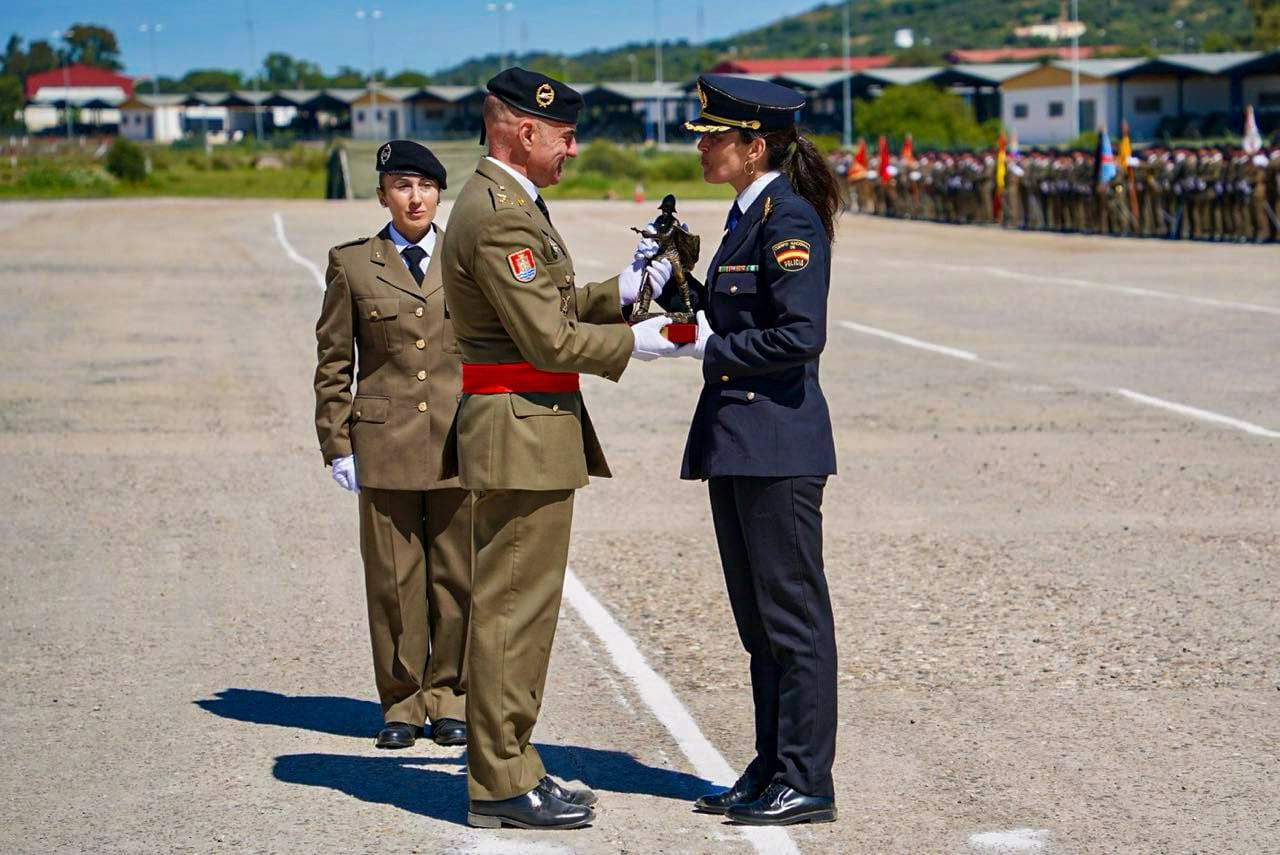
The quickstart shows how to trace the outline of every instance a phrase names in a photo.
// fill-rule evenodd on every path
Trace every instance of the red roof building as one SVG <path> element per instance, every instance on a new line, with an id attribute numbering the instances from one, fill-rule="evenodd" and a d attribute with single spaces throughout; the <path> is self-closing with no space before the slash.
<path id="1" fill-rule="evenodd" d="M 954 64 L 986 64 L 1002 62 L 1020 62 L 1050 59 L 1068 60 L 1072 58 L 1072 49 L 1068 47 L 1023 47 L 1019 48 L 976 49 L 960 49 L 949 51 L 943 55 L 947 61 Z M 1079 51 L 1080 58 L 1085 59 L 1118 52 L 1120 48 L 1116 46 L 1080 46 Z"/>
<path id="2" fill-rule="evenodd" d="M 817 57 L 812 58 L 736 59 L 723 60 L 711 69 L 709 73 L 748 74 L 781 74 L 803 72 L 843 71 L 844 66 L 842 57 Z M 854 72 L 887 66 L 893 59 L 888 56 L 854 56 L 849 58 L 849 68 Z"/>
<path id="3" fill-rule="evenodd" d="M 65 69 L 60 68 L 31 75 L 26 79 L 25 92 L 28 102 L 33 100 L 41 88 L 53 89 L 69 87 L 73 90 L 79 88 L 99 89 L 114 87 L 121 89 L 125 99 L 133 95 L 133 78 L 104 69 L 74 63 Z"/>

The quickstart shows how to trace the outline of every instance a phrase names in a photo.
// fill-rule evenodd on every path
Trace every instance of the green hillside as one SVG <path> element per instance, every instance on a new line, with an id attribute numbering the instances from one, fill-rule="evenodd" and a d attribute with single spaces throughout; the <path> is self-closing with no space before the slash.
<path id="1" fill-rule="evenodd" d="M 859 55 L 894 53 L 900 65 L 940 62 L 941 54 L 951 49 L 1042 45 L 1047 43 L 1016 38 L 1015 27 L 1054 21 L 1062 10 L 1061 0 L 858 0 L 852 3 L 852 53 Z M 1252 15 L 1246 0 L 1079 0 L 1080 19 L 1090 28 L 1080 41 L 1084 45 L 1118 45 L 1126 54 L 1235 49 L 1249 46 L 1253 39 Z M 746 58 L 839 55 L 843 5 L 826 3 L 811 10 L 731 37 L 694 45 L 684 41 L 664 45 L 664 78 L 684 81 L 730 55 Z M 630 79 L 633 71 L 629 56 L 635 55 L 637 79 L 653 80 L 653 50 L 651 41 L 573 55 L 534 53 L 517 56 L 516 62 L 554 76 L 581 82 Z M 431 75 L 435 82 L 470 84 L 481 83 L 496 71 L 500 60 L 495 53 Z M 895 51 L 892 34 L 902 27 L 915 32 L 916 46 L 908 51 Z M 1265 7 L 1274 0 L 1253 0 Z"/>

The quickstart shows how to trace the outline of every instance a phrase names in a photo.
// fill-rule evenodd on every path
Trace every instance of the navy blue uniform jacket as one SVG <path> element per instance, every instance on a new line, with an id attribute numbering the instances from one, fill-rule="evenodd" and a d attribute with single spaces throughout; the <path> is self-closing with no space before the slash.
<path id="1" fill-rule="evenodd" d="M 828 407 L 819 384 L 819 357 L 825 347 L 831 247 L 814 208 L 795 192 L 784 175 L 767 184 L 731 233 L 727 234 L 707 270 L 705 286 L 696 293 L 715 334 L 708 343 L 703 362 L 704 383 L 687 440 L 681 474 L 683 479 L 735 476 L 785 477 L 830 475 L 836 472 L 835 450 Z"/>

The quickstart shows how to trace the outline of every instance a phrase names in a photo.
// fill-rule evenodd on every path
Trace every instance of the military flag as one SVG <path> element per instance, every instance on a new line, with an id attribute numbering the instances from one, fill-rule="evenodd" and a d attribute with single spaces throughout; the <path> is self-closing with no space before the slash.
<path id="1" fill-rule="evenodd" d="M 886 138 L 882 134 L 879 138 L 878 151 L 879 149 L 879 162 L 878 173 L 879 179 L 882 184 L 889 184 L 891 180 L 889 151 Z"/>
<path id="2" fill-rule="evenodd" d="M 1118 157 L 1120 168 L 1124 175 L 1128 193 L 1128 203 L 1131 215 L 1136 223 L 1139 217 L 1135 175 L 1132 162 L 1133 156 L 1129 128 L 1127 120 L 1121 122 L 1121 138 Z"/>
<path id="3" fill-rule="evenodd" d="M 1253 107 L 1250 105 L 1245 107 L 1245 120 L 1242 146 L 1245 152 L 1252 156 L 1258 153 L 1262 147 L 1262 139 L 1255 119 Z"/>
<path id="4" fill-rule="evenodd" d="M 1114 179 L 1117 172 L 1115 160 L 1109 136 L 1105 129 L 1100 129 L 1095 160 L 1095 183 L 1107 183 Z"/>
<path id="5" fill-rule="evenodd" d="M 858 147 L 855 154 L 854 162 L 860 166 L 865 174 L 869 164 L 866 142 L 864 138 L 859 138 Z"/>
<path id="6" fill-rule="evenodd" d="M 910 164 L 914 159 L 913 153 L 912 138 L 909 132 L 905 137 L 901 154 L 901 160 L 906 164 Z"/>
<path id="7" fill-rule="evenodd" d="M 995 190 L 993 200 L 993 208 L 994 218 L 998 224 L 1002 219 L 1003 198 L 1006 179 L 1007 163 L 1006 138 L 1003 129 L 999 135 L 996 143 Z"/>

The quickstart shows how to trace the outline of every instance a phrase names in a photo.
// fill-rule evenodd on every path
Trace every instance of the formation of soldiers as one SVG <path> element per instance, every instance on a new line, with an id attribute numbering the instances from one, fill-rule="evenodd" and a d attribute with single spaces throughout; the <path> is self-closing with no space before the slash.
<path id="1" fill-rule="evenodd" d="M 1038 150 L 1007 156 L 1001 188 L 997 152 L 923 152 L 911 158 L 893 157 L 884 171 L 874 155 L 865 169 L 848 153 L 833 154 L 833 166 L 848 178 L 854 208 L 862 213 L 952 223 L 997 223 L 1007 228 L 1111 235 L 1260 243 L 1280 240 L 1280 145 L 1251 154 L 1238 147 L 1170 148 L 1151 146 L 1116 164 L 1116 175 L 1111 180 L 1101 180 L 1093 151 Z"/>

